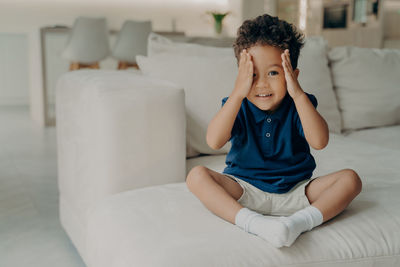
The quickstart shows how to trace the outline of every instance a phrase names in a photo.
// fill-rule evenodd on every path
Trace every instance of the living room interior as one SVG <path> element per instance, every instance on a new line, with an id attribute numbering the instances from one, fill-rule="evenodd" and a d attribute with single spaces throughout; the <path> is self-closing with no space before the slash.
<path id="1" fill-rule="evenodd" d="M 359 169 L 366 178 L 365 187 L 371 194 L 353 205 L 347 214 L 354 214 L 374 226 L 379 222 L 366 220 L 367 213 L 391 201 L 388 209 L 398 207 L 400 199 L 392 193 L 400 188 L 398 166 L 400 155 L 400 90 L 399 86 L 400 54 L 400 0 L 95 0 L 52 1 L 48 0 L 3 0 L 0 4 L 0 118 L 1 122 L 0 233 L 0 266 L 188 266 L 186 261 L 173 261 L 180 254 L 168 246 L 170 254 L 160 252 L 162 242 L 152 245 L 141 239 L 147 232 L 122 232 L 127 226 L 120 223 L 124 220 L 138 226 L 146 226 L 145 222 L 134 221 L 132 215 L 127 215 L 124 204 L 143 199 L 154 191 L 136 191 L 148 187 L 179 183 L 178 187 L 156 187 L 159 193 L 174 200 L 164 202 L 162 214 L 199 209 L 198 218 L 207 222 L 207 229 L 213 222 L 197 201 L 191 200 L 180 207 L 180 203 L 189 197 L 182 188 L 188 171 L 199 163 L 219 171 L 229 150 L 227 146 L 218 151 L 207 148 L 204 139 L 205 124 L 220 106 L 220 97 L 230 91 L 211 92 L 208 98 L 199 93 L 205 86 L 229 88 L 234 81 L 236 65 L 221 69 L 221 78 L 233 78 L 227 83 L 215 77 L 201 83 L 206 74 L 224 63 L 234 63 L 232 47 L 238 27 L 245 21 L 266 13 L 292 23 L 304 33 L 310 45 L 305 47 L 300 64 L 305 70 L 299 82 L 318 96 L 321 113 L 328 121 L 333 144 L 326 152 L 312 151 L 321 167 L 315 174 L 322 174 L 341 164 Z M 397 210 L 384 225 L 389 230 L 398 229 L 390 238 L 382 229 L 373 228 L 382 236 L 371 234 L 371 243 L 356 239 L 345 254 L 322 255 L 328 264 L 342 260 L 353 266 L 373 263 L 377 266 L 400 266 L 399 228 L 400 214 Z M 282 256 L 279 251 L 264 254 L 277 260 L 261 266 L 280 266 L 299 261 L 291 251 Z M 200 248 L 203 261 L 189 266 L 237 266 L 225 261 L 217 261 Z M 198 70 L 198 84 L 190 87 L 190 78 L 184 77 L 185 69 L 177 63 L 184 63 Z M 156 100 L 160 110 L 147 115 L 149 101 L 154 97 L 152 89 L 166 101 Z M 324 266 L 316 255 L 309 254 L 299 266 Z M 177 237 L 176 246 L 184 254 L 184 247 L 198 249 L 182 237 Z M 138 31 L 139 39 L 122 34 L 125 26 L 129 36 L 129 22 L 134 27 L 142 25 Z M 100 34 L 90 39 L 90 29 L 85 32 L 85 26 L 97 23 Z M 122 40 L 139 44 L 118 55 Z M 173 218 L 164 218 L 174 234 L 180 233 Z M 96 55 L 104 45 L 103 54 L 89 64 L 84 58 Z M 339 221 L 345 225 L 358 224 L 358 220 L 351 222 L 345 213 Z M 348 154 L 327 164 L 342 149 L 348 149 Z M 197 64 L 184 56 L 195 52 L 199 58 Z M 150 261 L 150 248 L 163 256 Z M 210 237 L 199 230 L 192 240 Z M 344 247 L 346 240 L 335 243 L 332 237 L 331 247 Z M 256 240 L 245 240 L 242 246 L 254 246 Z M 139 251 L 131 255 L 121 247 L 125 246 Z M 103 177 L 104 173 L 118 177 L 112 182 Z M 372 203 L 370 198 L 386 196 L 381 202 Z M 159 198 L 146 207 L 153 208 L 164 199 Z M 376 184 L 380 175 L 386 176 L 380 187 Z M 219 231 L 223 231 L 227 225 L 217 221 Z M 79 183 L 77 175 L 91 175 L 90 179 L 83 178 Z M 157 131 L 156 122 L 165 127 L 162 133 Z M 246 266 L 257 266 L 257 262 L 244 262 Z M 367 65 L 376 62 L 376 72 Z M 163 172 L 166 178 L 152 179 Z M 226 256 L 238 255 L 227 249 Z M 122 59 L 129 51 L 131 60 Z M 84 186 L 93 186 L 93 190 L 85 191 Z M 317 232 L 310 239 L 320 240 Z M 174 127 L 167 127 L 164 121 L 169 121 Z M 153 220 L 146 223 L 159 227 Z M 139 205 L 129 206 L 140 211 Z M 132 178 L 140 176 L 145 182 Z M 152 123 L 144 123 L 149 118 L 153 119 Z M 141 127 L 147 131 L 136 132 Z M 301 244 L 308 244 L 304 237 Z M 177 55 L 176 62 L 170 56 Z M 107 216 L 117 219 L 108 221 Z M 86 225 L 80 229 L 81 221 Z"/>

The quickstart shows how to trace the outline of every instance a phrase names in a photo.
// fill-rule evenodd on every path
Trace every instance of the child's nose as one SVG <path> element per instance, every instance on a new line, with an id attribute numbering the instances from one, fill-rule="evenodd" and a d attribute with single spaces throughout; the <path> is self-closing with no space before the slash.
<path id="1" fill-rule="evenodd" d="M 256 83 L 256 87 L 260 87 L 261 88 L 265 87 L 267 88 L 269 87 L 269 83 L 267 78 L 261 77 L 258 79 L 257 79 Z"/>

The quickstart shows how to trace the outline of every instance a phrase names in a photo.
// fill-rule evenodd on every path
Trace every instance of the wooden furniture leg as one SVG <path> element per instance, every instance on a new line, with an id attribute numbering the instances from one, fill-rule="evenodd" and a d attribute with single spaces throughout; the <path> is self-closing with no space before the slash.
<path id="1" fill-rule="evenodd" d="M 119 61 L 118 65 L 118 69 L 120 70 L 124 70 L 130 67 L 132 67 L 138 69 L 139 69 L 139 67 L 136 63 L 132 63 L 121 61 Z"/>
<path id="2" fill-rule="evenodd" d="M 69 70 L 71 71 L 80 69 L 85 68 L 96 69 L 100 69 L 99 62 L 97 62 L 90 64 L 85 64 L 78 62 L 71 62 Z"/>

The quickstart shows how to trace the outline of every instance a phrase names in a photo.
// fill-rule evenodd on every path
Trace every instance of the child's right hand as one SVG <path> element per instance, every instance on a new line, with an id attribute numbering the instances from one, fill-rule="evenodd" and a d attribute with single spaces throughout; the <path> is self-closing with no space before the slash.
<path id="1" fill-rule="evenodd" d="M 244 99 L 248 94 L 251 88 L 253 81 L 253 64 L 251 56 L 246 50 L 244 48 L 240 55 L 239 67 L 238 74 L 235 84 L 235 87 L 233 93 L 234 94 Z"/>

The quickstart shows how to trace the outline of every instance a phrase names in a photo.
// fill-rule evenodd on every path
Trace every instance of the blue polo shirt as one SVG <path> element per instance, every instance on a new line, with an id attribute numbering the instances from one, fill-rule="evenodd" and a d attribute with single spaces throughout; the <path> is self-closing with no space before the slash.
<path id="1" fill-rule="evenodd" d="M 274 113 L 261 110 L 246 98 L 244 98 L 231 131 L 231 148 L 226 157 L 226 166 L 222 173 L 229 174 L 241 179 L 266 192 L 275 193 L 286 193 L 300 181 L 311 178 L 313 172 L 316 166 L 314 158 L 310 153 L 309 145 L 305 138 L 300 119 L 293 100 L 287 92 L 280 105 Z M 317 108 L 317 101 L 314 95 L 306 93 L 313 105 Z M 228 98 L 228 97 L 222 98 L 222 107 Z"/>

